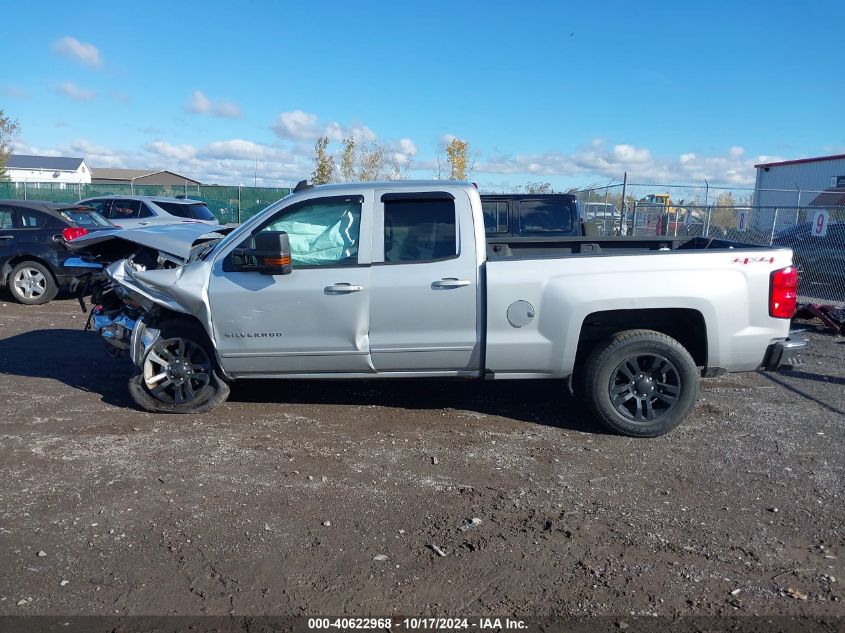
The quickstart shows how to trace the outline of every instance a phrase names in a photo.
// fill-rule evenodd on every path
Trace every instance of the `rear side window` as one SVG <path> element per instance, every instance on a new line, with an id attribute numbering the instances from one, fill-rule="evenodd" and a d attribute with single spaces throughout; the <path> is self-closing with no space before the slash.
<path id="1" fill-rule="evenodd" d="M 44 227 L 47 223 L 47 219 L 43 214 L 33 211 L 22 209 L 19 214 L 20 222 L 20 227 L 26 229 L 34 229 Z"/>
<path id="2" fill-rule="evenodd" d="M 0 207 L 0 230 L 9 230 L 13 228 L 12 211 L 9 207 Z"/>
<path id="3" fill-rule="evenodd" d="M 111 200 L 94 200 L 81 203 L 99 213 L 104 217 L 108 217 Z"/>
<path id="4" fill-rule="evenodd" d="M 568 202 L 537 200 L 522 200 L 519 204 L 520 233 L 570 232 L 573 228 L 571 206 Z"/>
<path id="5" fill-rule="evenodd" d="M 504 233 L 508 231 L 508 201 L 482 201 L 482 208 L 484 219 L 485 229 L 488 234 L 495 233 Z"/>
<path id="6" fill-rule="evenodd" d="M 135 219 L 139 218 L 141 202 L 137 200 L 119 200 L 119 199 L 112 202 L 110 218 L 114 220 L 129 219 Z"/>
<path id="7" fill-rule="evenodd" d="M 61 215 L 69 222 L 75 226 L 89 228 L 107 227 L 112 225 L 108 221 L 97 212 L 89 211 L 83 211 L 75 209 L 61 211 Z"/>
<path id="8" fill-rule="evenodd" d="M 455 205 L 453 199 L 438 199 L 406 200 L 384 201 L 384 250 L 385 262 L 400 263 L 410 263 L 452 258 L 458 256 Z"/>
<path id="9" fill-rule="evenodd" d="M 160 201 L 155 201 L 155 204 L 172 215 L 189 219 L 206 220 L 213 221 L 215 218 L 206 205 L 199 203 L 183 203 Z"/>

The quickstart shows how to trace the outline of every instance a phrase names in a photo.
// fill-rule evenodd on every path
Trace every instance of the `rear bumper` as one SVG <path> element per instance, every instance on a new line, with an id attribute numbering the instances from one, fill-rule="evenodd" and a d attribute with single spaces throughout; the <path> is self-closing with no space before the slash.
<path id="1" fill-rule="evenodd" d="M 93 281 L 102 279 L 106 279 L 106 275 L 101 271 L 93 271 L 90 269 L 84 269 L 64 268 L 61 273 L 57 273 L 56 277 L 58 285 L 64 287 L 69 286 L 73 286 L 79 282 L 79 280 L 87 278 Z"/>
<path id="2" fill-rule="evenodd" d="M 81 280 L 87 280 L 91 282 L 101 279 L 105 279 L 104 267 L 101 264 L 87 261 L 79 257 L 72 257 L 65 260 L 56 271 L 57 283 L 61 286 L 77 287 Z"/>
<path id="3" fill-rule="evenodd" d="M 767 349 L 762 368 L 768 371 L 774 371 L 781 368 L 790 368 L 802 366 L 804 362 L 800 355 L 808 346 L 808 341 L 802 338 L 795 332 L 791 332 L 790 337 L 785 340 L 771 344 Z"/>

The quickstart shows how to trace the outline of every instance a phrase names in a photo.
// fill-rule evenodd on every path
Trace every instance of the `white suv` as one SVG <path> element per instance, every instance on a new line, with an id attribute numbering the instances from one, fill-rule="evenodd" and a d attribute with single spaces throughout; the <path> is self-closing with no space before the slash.
<path id="1" fill-rule="evenodd" d="M 79 204 L 90 207 L 119 227 L 126 228 L 138 228 L 154 225 L 182 223 L 201 223 L 217 225 L 217 221 L 205 202 L 182 198 L 151 196 L 102 196 L 80 200 Z"/>

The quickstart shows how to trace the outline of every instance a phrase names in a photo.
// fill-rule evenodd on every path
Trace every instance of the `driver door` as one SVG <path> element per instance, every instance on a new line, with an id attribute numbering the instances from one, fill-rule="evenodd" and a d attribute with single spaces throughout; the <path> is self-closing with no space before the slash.
<path id="1" fill-rule="evenodd" d="M 224 271 L 225 252 L 215 260 L 208 293 L 215 339 L 223 368 L 233 377 L 253 375 L 291 375 L 316 372 L 349 373 L 373 372 L 369 346 L 369 314 L 372 193 L 362 195 L 311 198 L 282 208 L 257 225 L 250 235 L 232 248 L 247 247 L 254 235 L 261 231 L 285 231 L 289 235 L 293 268 L 290 275 L 265 275 L 260 272 Z"/>

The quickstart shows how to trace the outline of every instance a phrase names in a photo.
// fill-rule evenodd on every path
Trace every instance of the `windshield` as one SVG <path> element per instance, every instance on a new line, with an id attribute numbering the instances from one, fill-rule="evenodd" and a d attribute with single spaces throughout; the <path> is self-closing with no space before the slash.
<path id="1" fill-rule="evenodd" d="M 61 215 L 68 221 L 74 225 L 80 227 L 89 228 L 110 227 L 114 226 L 108 220 L 98 213 L 92 210 L 72 209 L 61 210 Z"/>
<path id="2" fill-rule="evenodd" d="M 154 201 L 155 204 L 170 214 L 179 217 L 200 220 L 213 221 L 216 219 L 205 203 L 194 202 L 190 203 L 159 201 Z"/>

